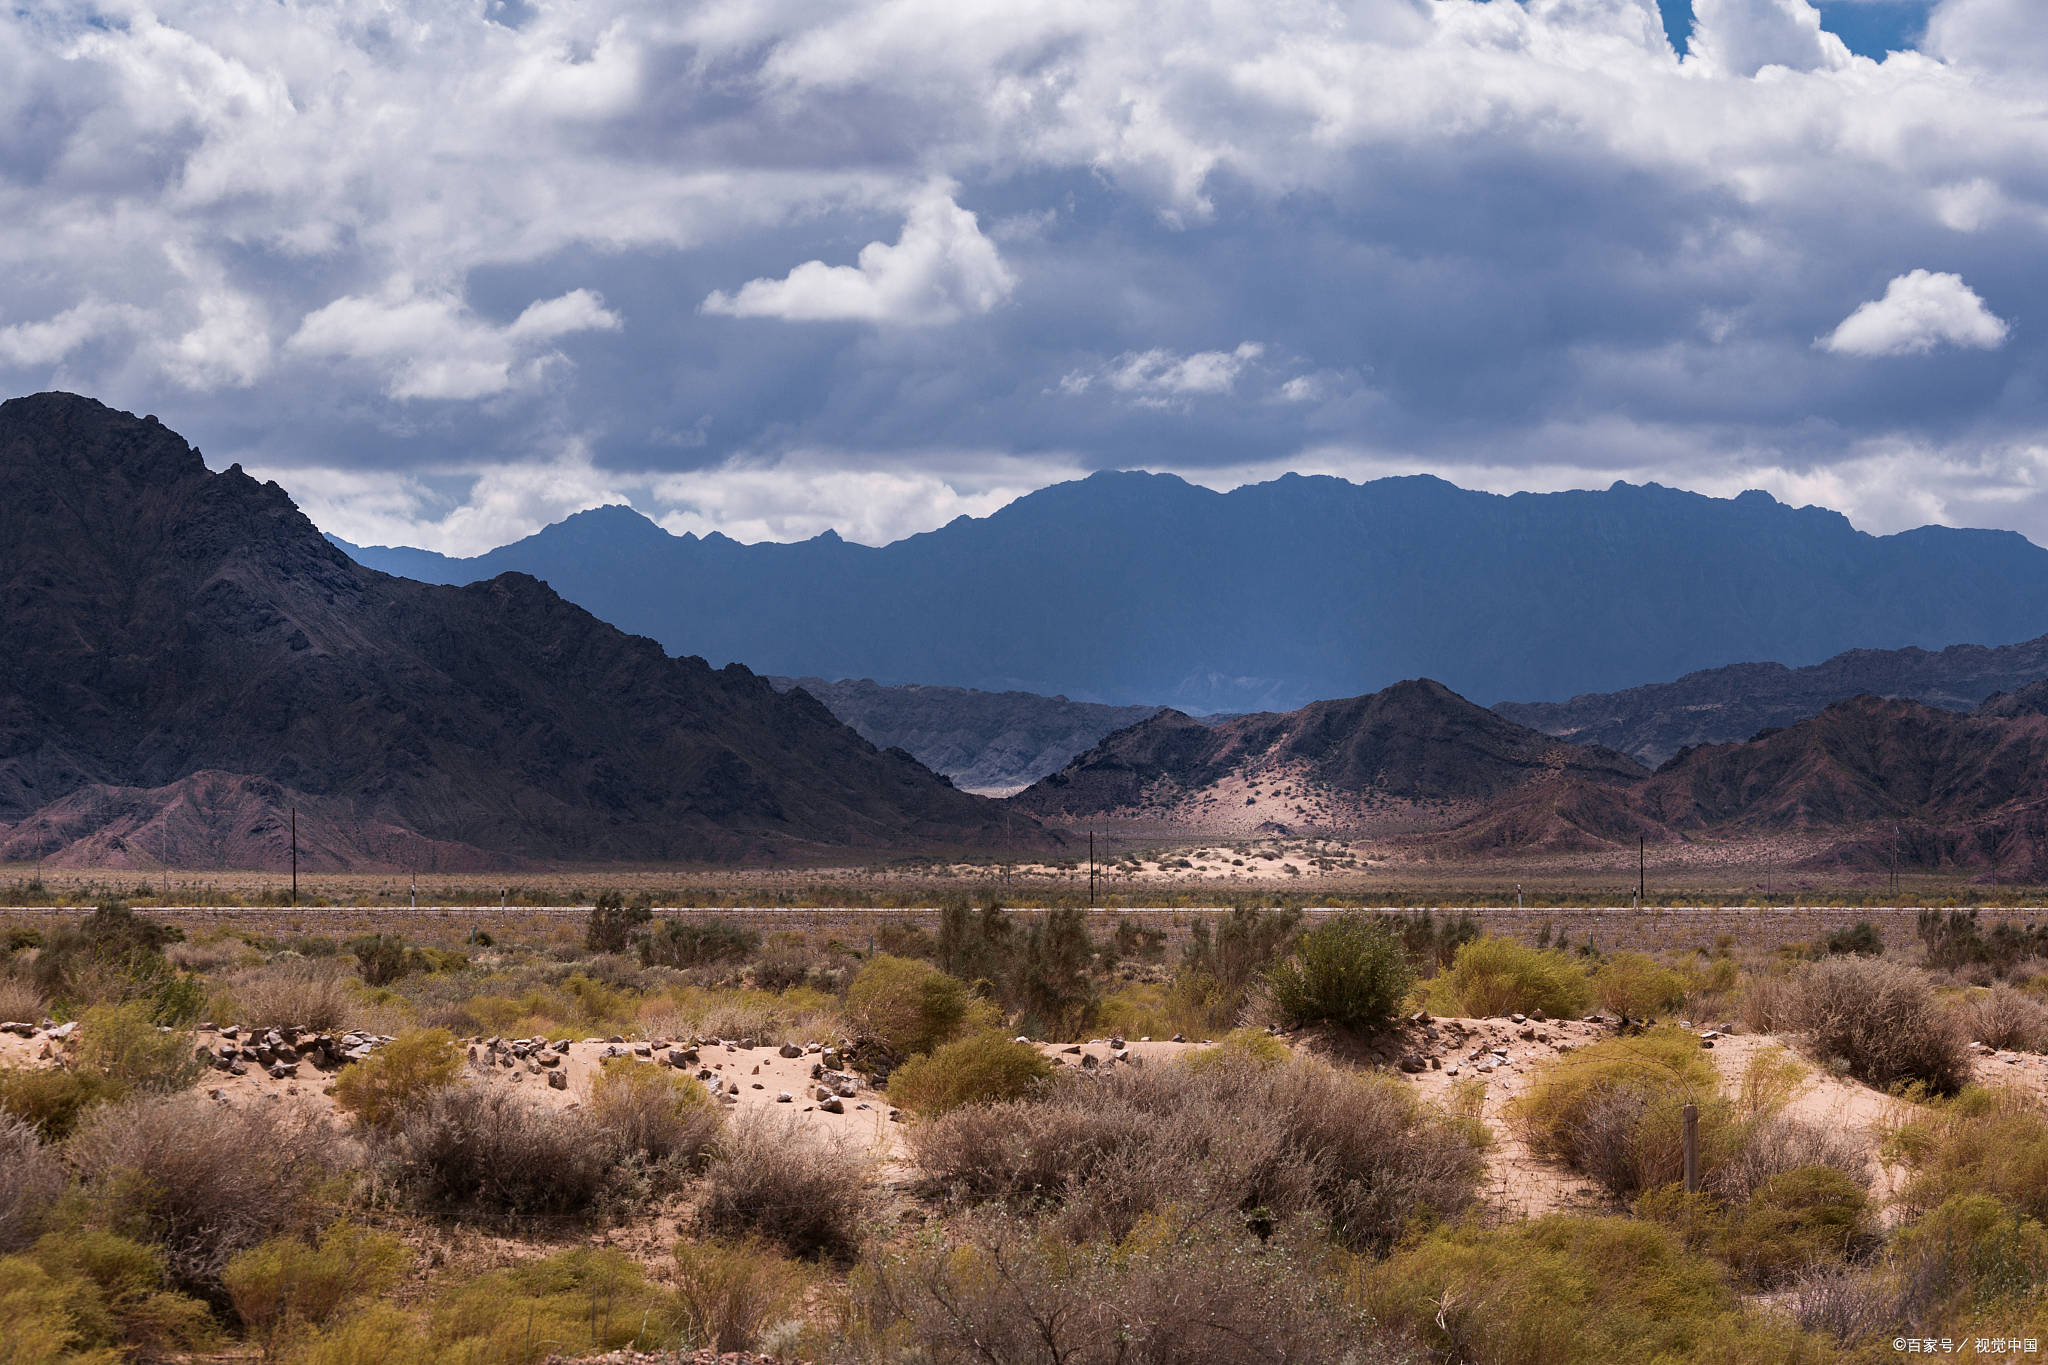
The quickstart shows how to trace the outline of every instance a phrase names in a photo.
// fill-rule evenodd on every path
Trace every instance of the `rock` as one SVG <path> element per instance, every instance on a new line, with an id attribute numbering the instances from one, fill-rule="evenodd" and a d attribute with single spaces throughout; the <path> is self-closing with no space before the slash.
<path id="1" fill-rule="evenodd" d="M 1172 1043 L 1181 1044 L 1187 1041 L 1184 1034 L 1176 1033 L 1170 1040 Z"/>
<path id="2" fill-rule="evenodd" d="M 784 1058 L 799 1058 L 805 1055 L 803 1048 L 795 1044 L 786 1042 L 778 1048 L 778 1055 Z"/>
<path id="3" fill-rule="evenodd" d="M 546 1072 L 548 1088 L 564 1091 L 567 1087 L 567 1077 L 564 1071 L 557 1069 Z"/>
<path id="4" fill-rule="evenodd" d="M 832 1096 L 820 1101 L 817 1107 L 822 1112 L 837 1114 L 844 1114 L 844 1104 L 838 1096 Z"/>
<path id="5" fill-rule="evenodd" d="M 1027 1036 L 1019 1035 L 1014 1040 L 1016 1043 L 1028 1045 L 1031 1041 Z"/>
<path id="6" fill-rule="evenodd" d="M 47 1037 L 52 1040 L 62 1042 L 69 1040 L 76 1033 L 78 1026 L 77 1021 L 70 1021 L 47 1030 Z"/>
<path id="7" fill-rule="evenodd" d="M 901 1122 L 901 1110 L 894 1108 L 890 1108 L 887 1115 L 889 1121 L 894 1122 Z"/>
<path id="8" fill-rule="evenodd" d="M 1092 1054 L 1084 1054 L 1081 1061 L 1081 1065 L 1084 1070 L 1092 1071 L 1098 1069 L 1100 1064 L 1098 1058 Z"/>
<path id="9" fill-rule="evenodd" d="M 558 1068 L 562 1062 L 561 1055 L 549 1052 L 541 1055 L 536 1059 L 535 1065 L 542 1068 Z"/>
<path id="10" fill-rule="evenodd" d="M 1398 1064 L 1401 1071 L 1410 1074 L 1417 1074 L 1426 1069 L 1426 1065 L 1421 1057 L 1413 1053 L 1408 1053 L 1403 1055 Z"/>
<path id="11" fill-rule="evenodd" d="M 555 1041 L 552 1045 L 553 1050 L 559 1054 L 566 1054 L 570 1051 L 571 1044 L 570 1040 L 566 1039 Z"/>
<path id="12" fill-rule="evenodd" d="M 270 1066 L 268 1074 L 273 1078 L 281 1080 L 296 1077 L 299 1063 L 279 1061 Z"/>
<path id="13" fill-rule="evenodd" d="M 1063 1053 L 1071 1055 L 1078 1055 L 1082 1053 L 1083 1049 L 1081 1045 L 1071 1045 L 1062 1049 Z"/>
<path id="14" fill-rule="evenodd" d="M 1521 1013 L 1514 1013 L 1509 1016 L 1511 1023 L 1518 1025 L 1525 1023 L 1528 1017 Z"/>
<path id="15" fill-rule="evenodd" d="M 791 1092 L 783 1091 L 778 1093 L 776 1100 L 777 1103 L 792 1103 L 794 1098 Z"/>
<path id="16" fill-rule="evenodd" d="M 651 1058 L 652 1050 L 651 1045 L 644 1043 L 636 1043 L 631 1046 L 632 1055 L 644 1059 Z"/>
<path id="17" fill-rule="evenodd" d="M 1110 1048 L 1115 1051 L 1124 1049 L 1126 1045 L 1124 1039 L 1120 1036 L 1113 1035 L 1108 1041 Z"/>
<path id="18" fill-rule="evenodd" d="M 1548 1021 L 1548 1016 L 1540 1007 L 1531 1011 L 1529 1015 L 1530 1019 L 1539 1023 Z"/>

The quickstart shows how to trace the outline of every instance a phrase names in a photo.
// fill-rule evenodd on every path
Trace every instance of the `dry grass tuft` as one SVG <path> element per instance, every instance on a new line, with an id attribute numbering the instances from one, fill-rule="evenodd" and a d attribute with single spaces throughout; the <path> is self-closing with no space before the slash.
<path id="1" fill-rule="evenodd" d="M 1842 1064 L 1850 1074 L 1881 1090 L 1915 1082 L 1938 1094 L 1955 1093 L 1969 1076 L 1966 1043 L 1952 1013 L 1939 1003 L 1924 973 L 1905 965 L 1875 958 L 1841 957 L 1810 964 L 1793 979 L 1797 994 L 1792 1017 L 1819 1057 Z"/>
<path id="2" fill-rule="evenodd" d="M 62 1162 L 54 1149 L 45 1144 L 33 1126 L 22 1120 L 0 1114 L 0 1254 L 10 1253 L 30 1244 L 41 1231 L 47 1213 L 63 1191 L 66 1183 Z"/>
<path id="3" fill-rule="evenodd" d="M 352 1001 L 345 974 L 337 962 L 285 961 L 238 972 L 227 981 L 226 999 L 217 999 L 213 1006 L 216 1016 L 232 1016 L 234 1021 L 255 1028 L 294 1026 L 313 1031 L 335 1031 L 350 1025 Z"/>
<path id="4" fill-rule="evenodd" d="M 846 1142 L 821 1137 L 788 1116 L 758 1112 L 737 1119 L 729 1128 L 710 1169 L 698 1221 L 705 1230 L 724 1237 L 757 1238 L 804 1258 L 843 1258 L 859 1245 L 869 1200 L 870 1157 Z"/>

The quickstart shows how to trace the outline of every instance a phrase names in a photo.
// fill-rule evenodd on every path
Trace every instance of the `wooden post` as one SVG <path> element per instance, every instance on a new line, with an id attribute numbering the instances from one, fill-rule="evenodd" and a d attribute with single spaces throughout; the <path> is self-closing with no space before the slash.
<path id="1" fill-rule="evenodd" d="M 1695 1104 L 1687 1103 L 1682 1110 L 1682 1149 L 1685 1193 L 1696 1194 L 1700 1188 L 1698 1165 L 1698 1110 Z"/>

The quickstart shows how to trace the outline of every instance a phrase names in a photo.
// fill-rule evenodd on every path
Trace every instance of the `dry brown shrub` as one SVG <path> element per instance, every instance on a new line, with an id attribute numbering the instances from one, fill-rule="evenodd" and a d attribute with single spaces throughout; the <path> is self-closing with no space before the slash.
<path id="1" fill-rule="evenodd" d="M 859 1244 L 870 1198 L 866 1185 L 873 1161 L 849 1143 L 820 1136 L 790 1116 L 757 1111 L 731 1123 L 711 1166 L 698 1222 L 708 1233 L 731 1238 L 759 1238 L 799 1257 L 845 1257 Z"/>
<path id="2" fill-rule="evenodd" d="M 1955 1092 L 1969 1076 L 1966 1043 L 1952 1013 L 1938 1002 L 1925 975 L 1912 967 L 1876 958 L 1840 957 L 1809 964 L 1793 979 L 1797 994 L 1794 1019 L 1818 1057 L 1839 1062 L 1853 1075 L 1880 1090 L 1915 1082 L 1943 1095 Z"/>
<path id="3" fill-rule="evenodd" d="M 1789 977 L 1781 975 L 1752 975 L 1746 979 L 1739 996 L 1740 1021 L 1745 1031 L 1756 1034 L 1773 1034 L 1786 1032 L 1798 1027 L 1798 992 Z"/>
<path id="4" fill-rule="evenodd" d="M 618 1196 L 616 1149 L 579 1114 L 557 1110 L 498 1087 L 463 1085 L 440 1090 L 391 1125 L 378 1145 L 386 1175 L 414 1204 L 430 1210 L 476 1214 L 553 1215 L 590 1213 Z"/>
<path id="5" fill-rule="evenodd" d="M 684 1072 L 632 1057 L 608 1059 L 593 1086 L 589 1115 L 592 1125 L 619 1156 L 635 1159 L 652 1170 L 678 1173 L 699 1167 L 710 1152 L 724 1123 L 724 1111 L 703 1084 Z"/>
<path id="6" fill-rule="evenodd" d="M 998 1361 L 1020 1365 L 1209 1365 L 1222 1361 L 1277 1365 L 1359 1365 L 1417 1358 L 1396 1335 L 1378 1327 L 1344 1299 L 1336 1279 L 1321 1272 L 1320 1253 L 1306 1229 L 1283 1228 L 1265 1242 L 1253 1241 L 1233 1227 L 1149 1228 L 1138 1249 L 1069 1241 L 1048 1222 L 994 1209 L 959 1220 L 951 1244 L 925 1244 L 863 1268 L 855 1279 L 856 1314 L 876 1358 L 898 1359 L 903 1344 L 935 1365 Z"/>
<path id="7" fill-rule="evenodd" d="M 1397 1082 L 1346 1073 L 1302 1059 L 1280 1066 L 1241 1064 L 1115 1071 L 1099 1079 L 1069 1074 L 1042 1098 L 964 1108 L 913 1128 L 908 1139 L 929 1191 L 967 1201 L 1060 1202 L 1076 1234 L 1117 1240 L 1144 1217 L 1171 1207 L 1187 1218 L 1255 1208 L 1276 1217 L 1299 1213 L 1326 1219 L 1346 1242 L 1362 1248 L 1383 1250 L 1413 1221 L 1452 1217 L 1472 1200 L 1481 1163 L 1471 1130 L 1423 1110 Z"/>
<path id="8" fill-rule="evenodd" d="M 2009 985 L 2002 983 L 1974 996 L 1967 1004 L 1964 1025 L 1975 1040 L 1993 1048 L 2037 1052 L 2048 1048 L 2048 1005 Z"/>
<path id="9" fill-rule="evenodd" d="M 764 1334 L 799 1314 L 808 1279 L 803 1267 L 762 1242 L 737 1242 L 678 1243 L 674 1249 L 677 1292 L 693 1340 L 704 1343 L 720 1353 L 758 1350 Z"/>
<path id="10" fill-rule="evenodd" d="M 216 1013 L 233 1013 L 235 1022 L 258 1029 L 291 1026 L 321 1032 L 338 1030 L 350 1023 L 352 1001 L 339 963 L 320 961 L 282 961 L 236 973 L 228 982 L 227 999 L 216 1003 Z"/>
<path id="11" fill-rule="evenodd" d="M 167 1274 L 178 1287 L 211 1293 L 228 1258 L 271 1237 L 301 1229 L 312 1214 L 319 1182 L 355 1157 L 355 1147 L 329 1124 L 309 1112 L 271 1105 L 260 1108 L 232 1108 L 189 1093 L 136 1098 L 96 1110 L 68 1145 L 92 1199 L 113 1226 L 136 1229 L 163 1249 Z"/>
<path id="12" fill-rule="evenodd" d="M 1903 1323 L 1901 1293 L 1890 1277 L 1878 1270 L 1817 1267 L 1794 1281 L 1782 1297 L 1794 1321 L 1803 1329 L 1842 1344 L 1855 1344 L 1890 1334 Z"/>
<path id="13" fill-rule="evenodd" d="M 46 1018 L 48 1013 L 48 1001 L 40 990 L 30 980 L 10 974 L 0 974 L 0 1022 L 38 1022 Z"/>
<path id="14" fill-rule="evenodd" d="M 48 1211 L 65 1189 L 65 1174 L 57 1153 L 43 1142 L 32 1124 L 0 1113 L 0 1254 L 16 1251 L 36 1240 Z"/>
<path id="15" fill-rule="evenodd" d="M 1811 1123 L 1783 1113 L 1772 1113 L 1750 1120 L 1736 1153 L 1710 1173 L 1708 1184 L 1713 1193 L 1732 1201 L 1745 1201 L 1770 1178 L 1799 1169 L 1825 1167 L 1860 1181 L 1865 1178 L 1871 1148 L 1855 1129 Z"/>

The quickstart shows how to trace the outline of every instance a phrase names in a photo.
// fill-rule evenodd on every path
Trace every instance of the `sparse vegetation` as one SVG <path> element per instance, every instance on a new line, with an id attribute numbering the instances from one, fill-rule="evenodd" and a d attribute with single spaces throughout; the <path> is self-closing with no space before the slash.
<path id="1" fill-rule="evenodd" d="M 1794 1024 L 1807 1036 L 1817 1057 L 1838 1064 L 1862 1081 L 1881 1089 L 1916 1083 L 1938 1093 L 1953 1093 L 1967 1077 L 1966 1041 L 1952 1014 L 1939 1003 L 1925 977 L 1905 965 L 1881 959 L 1849 957 L 1828 959 L 1808 965 L 1795 978 Z"/>
<path id="2" fill-rule="evenodd" d="M 1289 1024 L 1329 1023 L 1352 1029 L 1369 1029 L 1385 1025 L 1401 1007 L 1414 981 L 1400 938 L 1391 929 L 1358 916 L 1344 916 L 1316 926 L 1298 937 L 1291 953 L 1269 970 L 1268 981 L 1274 1010 Z"/>
<path id="3" fill-rule="evenodd" d="M 931 1053 L 915 1057 L 891 1074 L 887 1091 L 892 1102 L 932 1117 L 968 1104 L 1018 1099 L 1027 1095 L 1051 1076 L 1057 1068 L 1036 1048 L 991 1031 L 943 1045 Z"/>
<path id="4" fill-rule="evenodd" d="M 1434 1012 L 1482 1017 L 1541 1011 L 1556 1019 L 1584 1015 L 1592 997 L 1584 968 L 1561 951 L 1535 949 L 1506 938 L 1487 936 L 1465 943 L 1456 950 L 1448 969 L 1430 981 L 1429 1002 Z"/>
<path id="5" fill-rule="evenodd" d="M 463 1069 L 463 1056 L 452 1036 L 444 1028 L 406 1031 L 366 1060 L 350 1068 L 335 1083 L 334 1094 L 337 1106 L 372 1128 L 390 1125 L 430 1103 L 436 1095 L 456 1083 Z"/>
<path id="6" fill-rule="evenodd" d="M 711 1166 L 699 1219 L 706 1232 L 729 1238 L 756 1238 L 799 1258 L 836 1259 L 848 1256 L 859 1244 L 869 1203 L 865 1182 L 868 1159 L 849 1144 L 818 1136 L 784 1118 L 757 1112 L 730 1125 Z"/>

